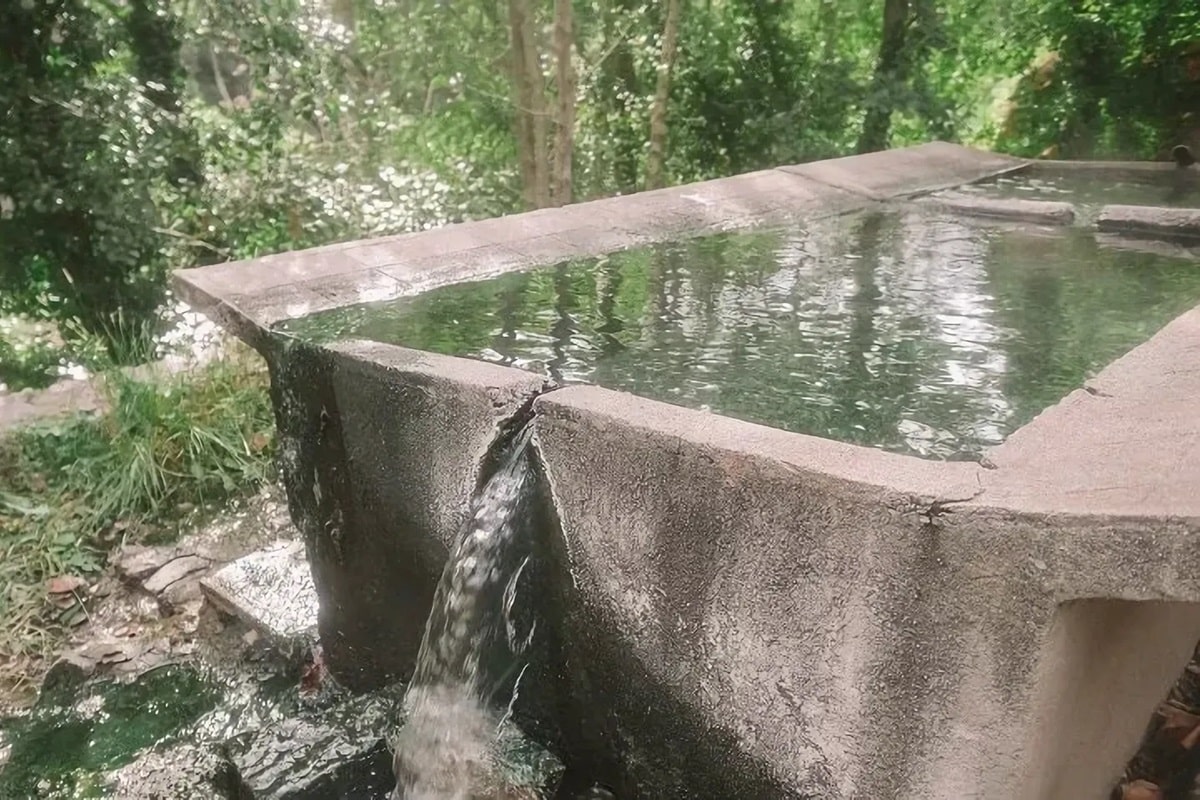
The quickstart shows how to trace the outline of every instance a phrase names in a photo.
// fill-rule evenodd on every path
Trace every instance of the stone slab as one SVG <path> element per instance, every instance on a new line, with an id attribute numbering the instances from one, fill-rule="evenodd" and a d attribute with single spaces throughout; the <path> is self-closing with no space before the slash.
<path id="1" fill-rule="evenodd" d="M 991 198 L 951 193 L 923 199 L 919 203 L 947 212 L 968 216 L 1009 220 L 1045 225 L 1070 225 L 1075 219 L 1076 213 L 1073 205 L 1064 202 L 1042 201 L 1013 198 Z"/>
<path id="2" fill-rule="evenodd" d="M 1200 209 L 1118 205 L 1107 205 L 1102 208 L 1097 221 L 1097 228 L 1102 231 L 1195 238 L 1200 237 Z"/>
<path id="3" fill-rule="evenodd" d="M 302 542 L 277 542 L 272 546 L 240 558 L 201 580 L 200 585 L 209 601 L 226 613 L 237 617 L 262 634 L 273 647 L 282 652 L 293 652 L 315 641 L 318 615 L 318 599 Z"/>

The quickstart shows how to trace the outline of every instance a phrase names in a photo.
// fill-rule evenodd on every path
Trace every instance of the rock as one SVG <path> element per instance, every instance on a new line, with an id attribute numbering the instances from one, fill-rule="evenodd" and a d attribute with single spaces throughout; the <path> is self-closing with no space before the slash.
<path id="1" fill-rule="evenodd" d="M 240 735 L 225 744 L 243 788 L 253 800 L 322 800 L 327 797 L 384 797 L 393 784 L 386 735 L 398 718 L 399 694 L 394 689 L 354 698 L 321 715 L 320 719 L 292 718 L 266 728 Z"/>
<path id="2" fill-rule="evenodd" d="M 136 676 L 171 662 L 174 657 L 169 640 L 164 638 L 152 639 L 145 637 L 127 638 L 121 639 L 106 637 L 88 643 L 80 647 L 76 652 L 82 658 L 90 661 L 95 665 L 96 671 L 127 676 Z"/>
<path id="3" fill-rule="evenodd" d="M 178 556 L 175 547 L 148 547 L 137 545 L 128 545 L 122 549 L 113 562 L 116 573 L 129 582 L 140 583 L 148 578 Z"/>
<path id="4" fill-rule="evenodd" d="M 208 747 L 191 744 L 183 744 L 165 750 L 149 752 L 131 763 L 110 774 L 109 796 L 115 800 L 224 800 L 239 796 L 236 772 L 231 761 L 215 746 Z"/>
<path id="5" fill-rule="evenodd" d="M 97 661 L 79 650 L 64 652 L 50 667 L 43 678 L 42 693 L 55 692 L 74 689 L 83 683 L 95 673 Z"/>
<path id="6" fill-rule="evenodd" d="M 187 605 L 202 598 L 202 593 L 198 580 L 181 579 L 170 585 L 159 595 L 160 599 L 170 612 L 182 612 Z"/>
<path id="7" fill-rule="evenodd" d="M 306 559 L 303 544 L 298 542 L 279 542 L 272 546 L 239 559 L 201 580 L 200 584 L 210 602 L 222 611 L 238 618 L 262 634 L 272 648 L 285 653 L 303 652 L 315 641 L 318 603 L 310 569 Z"/>
<path id="8" fill-rule="evenodd" d="M 145 640 L 138 638 L 119 639 L 106 637 L 92 641 L 82 646 L 78 651 L 83 657 L 91 660 L 98 665 L 107 665 L 126 662 L 131 660 L 139 655 L 150 646 Z"/>
<path id="9" fill-rule="evenodd" d="M 210 563 L 207 559 L 194 555 L 185 555 L 173 559 L 157 570 L 143 585 L 146 590 L 154 594 L 160 594 L 173 584 L 191 575 L 204 571 L 209 567 Z"/>

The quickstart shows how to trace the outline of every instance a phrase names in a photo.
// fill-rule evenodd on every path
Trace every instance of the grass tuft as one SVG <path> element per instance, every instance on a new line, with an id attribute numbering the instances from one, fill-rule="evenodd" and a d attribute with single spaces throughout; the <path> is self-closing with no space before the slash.
<path id="1" fill-rule="evenodd" d="M 171 536 L 192 512 L 250 493 L 272 476 L 273 422 L 265 371 L 260 362 L 240 352 L 183 375 L 153 379 L 132 377 L 115 370 L 105 374 L 103 383 L 107 412 L 19 429 L 0 442 L 0 681 L 9 682 L 22 662 L 46 656 L 87 613 L 84 598 L 52 598 L 47 591 L 47 581 L 60 576 L 86 577 L 102 571 L 108 550 L 124 540 Z"/>

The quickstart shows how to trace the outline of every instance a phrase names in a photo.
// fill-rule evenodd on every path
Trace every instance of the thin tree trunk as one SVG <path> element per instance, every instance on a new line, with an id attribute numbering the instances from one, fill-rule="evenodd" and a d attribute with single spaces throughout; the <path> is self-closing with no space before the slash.
<path id="1" fill-rule="evenodd" d="M 554 47 L 556 58 L 557 113 L 556 118 L 555 169 L 553 184 L 553 200 L 555 205 L 571 204 L 573 197 L 573 180 L 572 171 L 575 113 L 576 78 L 573 64 L 572 53 L 574 40 L 572 0 L 555 0 Z"/>
<path id="2" fill-rule="evenodd" d="M 857 147 L 859 154 L 885 149 L 889 139 L 891 118 L 896 102 L 896 93 L 905 82 L 905 62 L 904 53 L 909 11 L 909 0 L 885 0 L 882 36 L 878 61 L 872 84 L 862 131 Z"/>
<path id="3" fill-rule="evenodd" d="M 629 114 L 630 99 L 641 96 L 642 92 L 631 46 L 628 40 L 629 32 L 615 23 L 637 13 L 636 0 L 616 0 L 609 5 L 605 21 L 605 52 L 611 51 L 611 55 L 601 63 L 602 78 L 598 90 L 607 113 L 601 115 L 612 165 L 610 172 L 614 181 L 614 187 L 621 193 L 635 192 L 641 180 L 640 169 L 640 144 L 635 147 L 628 135 L 628 130 L 621 122 L 613 123 L 613 119 L 619 119 Z"/>
<path id="4" fill-rule="evenodd" d="M 533 10 L 527 0 L 509 0 L 509 17 L 512 58 L 511 64 L 514 108 L 514 127 L 526 203 L 533 208 L 546 207 L 549 203 L 549 190 L 545 108 L 545 99 L 534 32 Z"/>
<path id="5" fill-rule="evenodd" d="M 682 0 L 666 0 L 666 14 L 655 95 L 650 112 L 649 149 L 646 166 L 646 189 L 661 188 L 664 184 L 664 167 L 667 136 L 667 109 L 670 93 L 671 77 L 676 55 L 676 47 L 682 9 Z"/>

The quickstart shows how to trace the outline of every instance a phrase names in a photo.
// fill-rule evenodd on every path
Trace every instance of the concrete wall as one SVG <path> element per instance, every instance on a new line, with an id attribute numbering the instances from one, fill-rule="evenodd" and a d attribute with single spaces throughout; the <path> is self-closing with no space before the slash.
<path id="1" fill-rule="evenodd" d="M 304 535 L 320 600 L 319 628 L 326 658 L 340 680 L 354 688 L 371 689 L 410 675 L 436 584 L 454 538 L 466 520 L 468 501 L 477 484 L 480 465 L 501 424 L 543 389 L 543 381 L 530 373 L 367 342 L 341 342 L 325 350 L 277 339 L 268 354 L 282 450 L 280 460 L 292 515 Z"/>
<path id="2" fill-rule="evenodd" d="M 934 464 L 790 434 L 590 387 L 563 389 L 538 399 L 538 432 L 576 583 L 592 619 L 601 619 L 656 680 L 732 732 L 741 750 L 778 769 L 787 793 L 817 797 L 1057 798 L 1103 796 L 1135 748 L 1151 711 L 1186 664 L 1200 632 L 1200 605 L 1067 600 L 1100 572 L 1108 581 L 1089 588 L 1102 597 L 1138 592 L 1200 598 L 1194 580 L 1181 587 L 1177 575 L 1194 567 L 1196 538 L 1196 525 L 1130 518 L 1082 519 L 989 508 L 977 499 L 930 519 L 927 513 L 933 498 L 968 500 L 978 493 L 985 471 L 972 465 Z M 637 707 L 624 707 L 620 668 L 583 639 L 576 660 L 623 714 L 637 716 Z M 622 727 L 626 749 L 651 753 L 658 769 L 684 768 L 685 751 L 636 727 Z M 1111 556 L 1134 545 L 1142 564 L 1123 571 Z"/>
<path id="3" fill-rule="evenodd" d="M 561 740 L 581 764 L 616 785 L 622 797 L 1023 798 L 1101 797 L 1132 753 L 1154 704 L 1185 664 L 1200 630 L 1200 413 L 1200 311 L 1185 315 L 991 452 L 988 465 L 935 463 L 785 432 L 592 387 L 548 388 L 527 373 L 366 342 L 318 349 L 274 338 L 267 329 L 280 319 L 368 299 L 387 299 L 445 283 L 651 241 L 770 221 L 812 219 L 1021 167 L 1021 162 L 936 143 L 909 150 L 823 162 L 403 236 L 190 271 L 178 277 L 182 294 L 262 349 L 271 364 L 291 508 L 305 535 L 321 599 L 321 631 L 331 666 L 340 678 L 364 689 L 403 675 L 410 669 L 446 546 L 460 529 L 483 456 L 500 423 L 536 397 L 536 437 L 562 535 L 547 541 L 558 577 L 545 594 L 551 647 L 539 674 L 556 701 Z"/>

